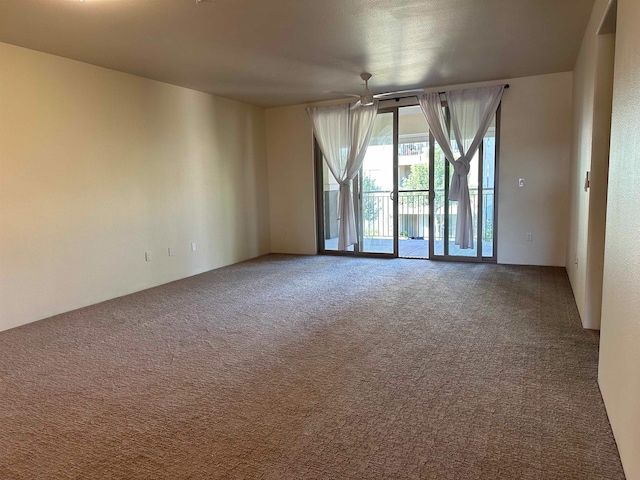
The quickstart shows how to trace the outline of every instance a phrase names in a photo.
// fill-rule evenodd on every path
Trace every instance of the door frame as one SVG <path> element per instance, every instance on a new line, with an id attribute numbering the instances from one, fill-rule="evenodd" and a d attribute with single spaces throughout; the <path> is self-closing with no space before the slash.
<path id="1" fill-rule="evenodd" d="M 378 108 L 378 114 L 387 113 L 393 113 L 393 190 L 392 206 L 393 210 L 393 253 L 365 252 L 360 250 L 363 240 L 361 216 L 362 208 L 362 167 L 353 182 L 354 207 L 356 219 L 356 226 L 358 242 L 352 251 L 328 250 L 324 248 L 325 219 L 324 212 L 323 156 L 318 143 L 314 136 L 314 180 L 315 188 L 316 230 L 317 254 L 324 255 L 353 256 L 375 258 L 398 258 L 398 230 L 397 226 L 398 218 L 398 148 L 398 107 Z"/>
<path id="2" fill-rule="evenodd" d="M 429 260 L 475 263 L 497 263 L 498 249 L 497 250 L 498 221 L 499 165 L 500 149 L 501 103 L 495 112 L 495 147 L 494 170 L 494 202 L 492 227 L 493 233 L 493 255 L 489 257 L 482 256 L 482 227 L 485 221 L 483 213 L 483 197 L 484 141 L 480 143 L 478 151 L 478 180 L 478 217 L 476 237 L 477 256 L 458 256 L 449 254 L 449 200 L 448 195 L 449 187 L 450 163 L 445 159 L 444 206 L 444 215 L 445 219 L 443 255 L 434 255 L 435 238 L 433 229 L 430 230 Z M 435 140 L 430 130 L 429 134 L 430 146 L 430 172 L 434 172 L 435 156 Z M 430 188 L 433 192 L 431 198 L 435 197 L 434 182 L 434 175 L 430 175 Z M 430 201 L 430 218 L 435 213 L 434 201 Z M 449 117 L 447 113 L 447 126 L 449 127 Z"/>
<path id="3" fill-rule="evenodd" d="M 358 232 L 358 241 L 356 254 L 363 256 L 371 256 L 387 258 L 398 258 L 399 250 L 398 219 L 398 124 L 398 107 L 387 107 L 385 108 L 379 108 L 377 114 L 392 114 L 392 125 L 393 131 L 392 135 L 393 149 L 392 171 L 393 179 L 393 185 L 391 193 L 392 201 L 393 237 L 392 241 L 393 249 L 393 253 L 371 252 L 365 252 L 360 250 L 360 245 L 364 245 L 364 236 L 362 230 L 363 223 L 361 219 L 363 208 L 362 185 L 363 183 L 362 166 L 353 184 L 357 183 L 355 199 L 358 199 L 354 205 L 356 212 L 356 228 Z"/>
<path id="4" fill-rule="evenodd" d="M 417 101 L 403 101 L 401 105 L 381 107 L 377 113 L 393 113 L 393 119 L 393 224 L 393 253 L 362 252 L 359 248 L 363 241 L 362 226 L 360 219 L 362 210 L 362 176 L 360 171 L 353 182 L 354 204 L 358 237 L 358 242 L 352 251 L 326 250 L 324 246 L 324 213 L 323 156 L 315 137 L 313 150 L 314 170 L 317 253 L 323 255 L 353 256 L 377 258 L 399 258 L 399 233 L 398 229 L 399 213 L 398 209 L 399 195 L 398 175 L 399 113 L 400 108 L 420 105 Z M 498 233 L 499 183 L 500 134 L 501 128 L 501 104 L 495 113 L 495 160 L 494 177 L 493 240 L 493 257 L 482 256 L 482 228 L 485 218 L 477 222 L 477 255 L 473 257 L 448 255 L 448 236 L 449 222 L 445 220 L 444 233 L 444 255 L 434 255 L 435 235 L 434 217 L 435 213 L 434 201 L 435 193 L 434 187 L 435 139 L 429 129 L 429 260 L 480 263 L 497 263 L 498 252 L 497 237 Z M 484 142 L 481 142 L 478 153 L 479 167 L 478 210 L 478 221 L 482 215 L 483 200 L 482 196 L 483 192 Z M 449 217 L 448 182 L 450 164 L 445 159 L 445 218 Z"/>

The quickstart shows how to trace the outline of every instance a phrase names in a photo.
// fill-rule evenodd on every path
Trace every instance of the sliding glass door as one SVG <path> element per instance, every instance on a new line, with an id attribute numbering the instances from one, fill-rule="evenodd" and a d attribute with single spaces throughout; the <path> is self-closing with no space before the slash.
<path id="1" fill-rule="evenodd" d="M 398 140 L 398 184 L 399 194 L 398 217 L 399 256 L 406 258 L 429 258 L 430 252 L 430 235 L 431 204 L 430 193 L 433 189 L 430 185 L 432 168 L 430 149 L 429 129 L 423 113 L 420 107 L 416 106 L 399 107 Z"/>
<path id="2" fill-rule="evenodd" d="M 458 202 L 449 200 L 449 187 L 454 171 L 430 133 L 425 117 L 418 105 L 380 108 L 367 151 L 359 174 L 353 183 L 354 198 L 359 242 L 343 252 L 338 252 L 338 185 L 326 166 L 316 146 L 317 201 L 319 242 L 319 252 L 353 255 L 368 255 L 441 260 L 496 261 L 495 241 L 497 230 L 496 214 L 499 119 L 499 110 L 471 163 L 468 177 L 473 221 L 473 248 L 461 249 L 455 243 L 455 238 Z M 454 142 L 454 155 L 459 153 Z"/>
<path id="3" fill-rule="evenodd" d="M 456 226 L 458 211 L 458 202 L 449 200 L 449 186 L 454 173 L 453 167 L 446 159 L 439 145 L 435 141 L 433 157 L 434 195 L 433 199 L 434 226 L 433 259 L 481 261 L 496 261 L 495 235 L 497 231 L 496 212 L 497 172 L 497 137 L 496 116 L 493 120 L 478 150 L 470 162 L 470 170 L 467 178 L 469 187 L 473 225 L 473 248 L 463 249 L 455 244 Z M 459 155 L 456 142 L 453 141 L 453 154 Z"/>
<path id="4" fill-rule="evenodd" d="M 396 229 L 395 175 L 395 111 L 381 111 L 377 115 L 370 141 L 359 175 L 359 190 L 358 201 L 360 222 L 360 252 L 396 255 L 394 234 Z"/>
<path id="5" fill-rule="evenodd" d="M 377 114 L 367 150 L 359 174 L 353 182 L 354 205 L 358 234 L 358 243 L 349 247 L 344 251 L 338 251 L 339 201 L 339 185 L 329 170 L 317 143 L 315 150 L 317 187 L 316 198 L 318 222 L 317 221 L 319 252 L 351 255 L 355 254 L 393 257 L 397 256 L 397 239 L 395 235 L 397 222 L 396 177 L 397 153 L 395 147 L 397 143 L 397 109 L 380 109 Z"/>

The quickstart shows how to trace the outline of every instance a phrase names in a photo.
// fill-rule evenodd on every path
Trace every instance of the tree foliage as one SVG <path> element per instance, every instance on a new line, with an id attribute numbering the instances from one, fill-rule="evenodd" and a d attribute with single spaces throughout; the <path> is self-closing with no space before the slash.
<path id="1" fill-rule="evenodd" d="M 410 174 L 403 179 L 400 187 L 403 190 L 429 190 L 429 167 L 428 163 L 418 163 L 411 166 Z M 442 150 L 436 145 L 434 168 L 434 191 L 435 189 L 434 204 L 436 212 L 443 203 L 445 182 L 445 159 Z M 405 194 L 405 204 L 413 207 L 416 202 L 416 197 Z M 425 191 L 424 195 L 428 195 Z"/>
<path id="2" fill-rule="evenodd" d="M 403 179 L 401 187 L 404 190 L 425 190 L 429 188 L 429 167 L 427 163 L 421 163 L 412 165 L 411 166 L 410 175 Z"/>
<path id="3" fill-rule="evenodd" d="M 375 221 L 381 208 L 380 202 L 376 199 L 379 197 L 365 193 L 366 192 L 374 192 L 382 190 L 376 183 L 375 180 L 365 173 L 362 180 L 363 200 L 363 216 L 365 220 L 371 223 Z"/>

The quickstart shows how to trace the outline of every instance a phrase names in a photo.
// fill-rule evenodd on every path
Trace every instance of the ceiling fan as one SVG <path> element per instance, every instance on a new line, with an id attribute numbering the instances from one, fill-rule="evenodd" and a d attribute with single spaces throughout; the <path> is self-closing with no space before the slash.
<path id="1" fill-rule="evenodd" d="M 374 94 L 369 90 L 368 83 L 372 76 L 369 72 L 365 72 L 360 75 L 360 77 L 364 82 L 364 92 L 358 95 L 354 94 L 347 94 L 347 96 L 356 97 L 360 99 L 360 103 L 364 106 L 368 106 L 373 104 L 375 99 L 379 99 L 387 97 L 392 97 L 397 95 L 408 94 L 416 94 L 425 92 L 423 89 L 418 89 L 402 90 L 383 93 L 378 94 Z"/>

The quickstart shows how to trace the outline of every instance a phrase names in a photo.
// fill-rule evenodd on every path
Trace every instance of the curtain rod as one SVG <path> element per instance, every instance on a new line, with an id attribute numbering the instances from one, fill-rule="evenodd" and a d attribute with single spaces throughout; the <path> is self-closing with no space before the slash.
<path id="1" fill-rule="evenodd" d="M 504 84 L 504 88 L 507 89 L 511 86 L 508 84 Z M 445 91 L 439 91 L 438 93 L 442 95 L 446 93 Z M 495 86 L 493 85 L 488 85 L 487 87 L 491 86 Z M 454 89 L 457 90 L 461 90 L 459 89 Z M 479 87 L 477 88 L 481 88 L 483 87 Z"/>
<path id="2" fill-rule="evenodd" d="M 389 101 L 395 101 L 397 102 L 403 99 L 407 98 L 418 97 L 418 94 L 410 94 L 412 95 L 407 95 L 390 98 L 382 100 L 380 100 L 384 102 Z M 503 88 L 507 89 L 511 86 L 509 84 L 505 84 Z M 437 92 L 441 95 L 443 95 L 447 92 L 443 91 L 442 91 Z"/>

